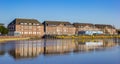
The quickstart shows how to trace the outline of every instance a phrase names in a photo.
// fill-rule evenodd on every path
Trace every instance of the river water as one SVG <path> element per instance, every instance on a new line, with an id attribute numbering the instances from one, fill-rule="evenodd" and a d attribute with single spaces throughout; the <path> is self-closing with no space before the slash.
<path id="1" fill-rule="evenodd" d="M 54 39 L 43 39 L 39 40 L 31 40 L 17 41 L 13 41 L 5 42 L 0 44 L 0 64 L 120 64 L 120 40 L 118 39 L 97 39 L 93 40 L 87 39 Z"/>

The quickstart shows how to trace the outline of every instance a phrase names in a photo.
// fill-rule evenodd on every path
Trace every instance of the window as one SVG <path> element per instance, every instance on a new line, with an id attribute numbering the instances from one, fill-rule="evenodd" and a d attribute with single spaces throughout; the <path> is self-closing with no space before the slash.
<path id="1" fill-rule="evenodd" d="M 32 26 L 29 26 L 29 29 L 32 29 Z"/>
<path id="2" fill-rule="evenodd" d="M 29 32 L 29 34 L 32 34 L 32 32 Z"/>
<path id="3" fill-rule="evenodd" d="M 22 25 L 21 27 L 23 27 Z"/>
<path id="4" fill-rule="evenodd" d="M 81 28 L 83 28 L 83 26 L 78 26 Z"/>
<path id="5" fill-rule="evenodd" d="M 57 26 L 54 24 L 50 24 L 47 26 Z"/>
<path id="6" fill-rule="evenodd" d="M 26 26 L 24 26 L 24 29 L 28 29 L 28 27 Z"/>
<path id="7" fill-rule="evenodd" d="M 22 25 L 23 25 L 23 23 L 19 23 Z"/>
<path id="8" fill-rule="evenodd" d="M 36 28 L 33 29 L 36 31 Z"/>
<path id="9" fill-rule="evenodd" d="M 37 27 L 40 28 L 40 26 Z"/>
<path id="10" fill-rule="evenodd" d="M 20 33 L 23 34 L 23 32 Z"/>
<path id="11" fill-rule="evenodd" d="M 34 22 L 33 25 L 36 25 Z"/>
<path id="12" fill-rule="evenodd" d="M 27 23 L 23 23 L 26 25 L 27 25 Z"/>
<path id="13" fill-rule="evenodd" d="M 24 34 L 28 34 L 28 32 L 24 32 Z"/>
<path id="14" fill-rule="evenodd" d="M 37 34 L 40 34 L 40 32 L 37 32 Z"/>
<path id="15" fill-rule="evenodd" d="M 29 23 L 29 25 L 32 25 L 32 23 Z"/>
<path id="16" fill-rule="evenodd" d="M 57 29 L 57 33 L 58 32 L 61 30 Z"/>
<path id="17" fill-rule="evenodd" d="M 38 23 L 37 25 L 39 25 Z"/>

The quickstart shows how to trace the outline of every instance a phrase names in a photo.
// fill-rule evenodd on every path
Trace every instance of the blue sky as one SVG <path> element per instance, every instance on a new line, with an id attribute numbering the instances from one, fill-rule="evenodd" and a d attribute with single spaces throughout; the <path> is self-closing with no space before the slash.
<path id="1" fill-rule="evenodd" d="M 120 4 L 120 0 L 0 0 L 0 23 L 5 23 L 6 25 L 14 19 L 17 18 L 30 18 L 37 19 L 41 22 L 43 22 L 45 20 L 55 20 L 68 21 L 72 23 L 75 22 L 87 23 L 91 23 L 98 24 L 98 23 L 103 24 L 111 24 L 117 26 L 115 27 L 120 27 Z"/>

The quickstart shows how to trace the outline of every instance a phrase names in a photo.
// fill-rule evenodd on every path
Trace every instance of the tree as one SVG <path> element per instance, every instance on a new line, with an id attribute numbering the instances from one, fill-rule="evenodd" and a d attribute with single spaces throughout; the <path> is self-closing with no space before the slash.
<path id="1" fill-rule="evenodd" d="M 5 35 L 8 34 L 8 29 L 3 26 L 0 26 L 0 33 L 1 35 Z"/>

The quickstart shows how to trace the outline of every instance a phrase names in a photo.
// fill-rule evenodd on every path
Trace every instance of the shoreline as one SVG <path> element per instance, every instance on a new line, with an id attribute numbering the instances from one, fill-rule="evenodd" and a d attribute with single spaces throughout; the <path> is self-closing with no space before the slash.
<path id="1" fill-rule="evenodd" d="M 92 36 L 88 36 L 88 35 L 81 35 L 81 36 L 49 36 L 49 37 L 46 37 L 42 39 L 113 39 L 113 38 L 117 38 L 120 39 L 120 35 L 102 35 L 101 37 L 100 35 L 92 35 Z M 0 38 L 0 44 L 1 42 L 6 42 L 6 41 L 29 40 L 29 39 L 32 40 L 32 39 L 39 39 L 39 38 L 36 38 L 36 37 L 14 37 L 12 36 L 12 37 L 9 37 L 9 36 L 3 36 Z M 41 39 L 41 38 L 40 39 Z"/>
<path id="2" fill-rule="evenodd" d="M 12 38 L 6 39 L 8 38 L 4 39 L 0 39 L 0 43 L 8 41 L 14 41 L 23 40 L 27 40 L 31 38 Z"/>
<path id="3" fill-rule="evenodd" d="M 88 35 L 81 35 L 79 36 L 46 36 L 46 38 L 51 39 L 103 39 L 116 38 L 120 38 L 120 35 L 90 35 L 92 36 Z"/>

